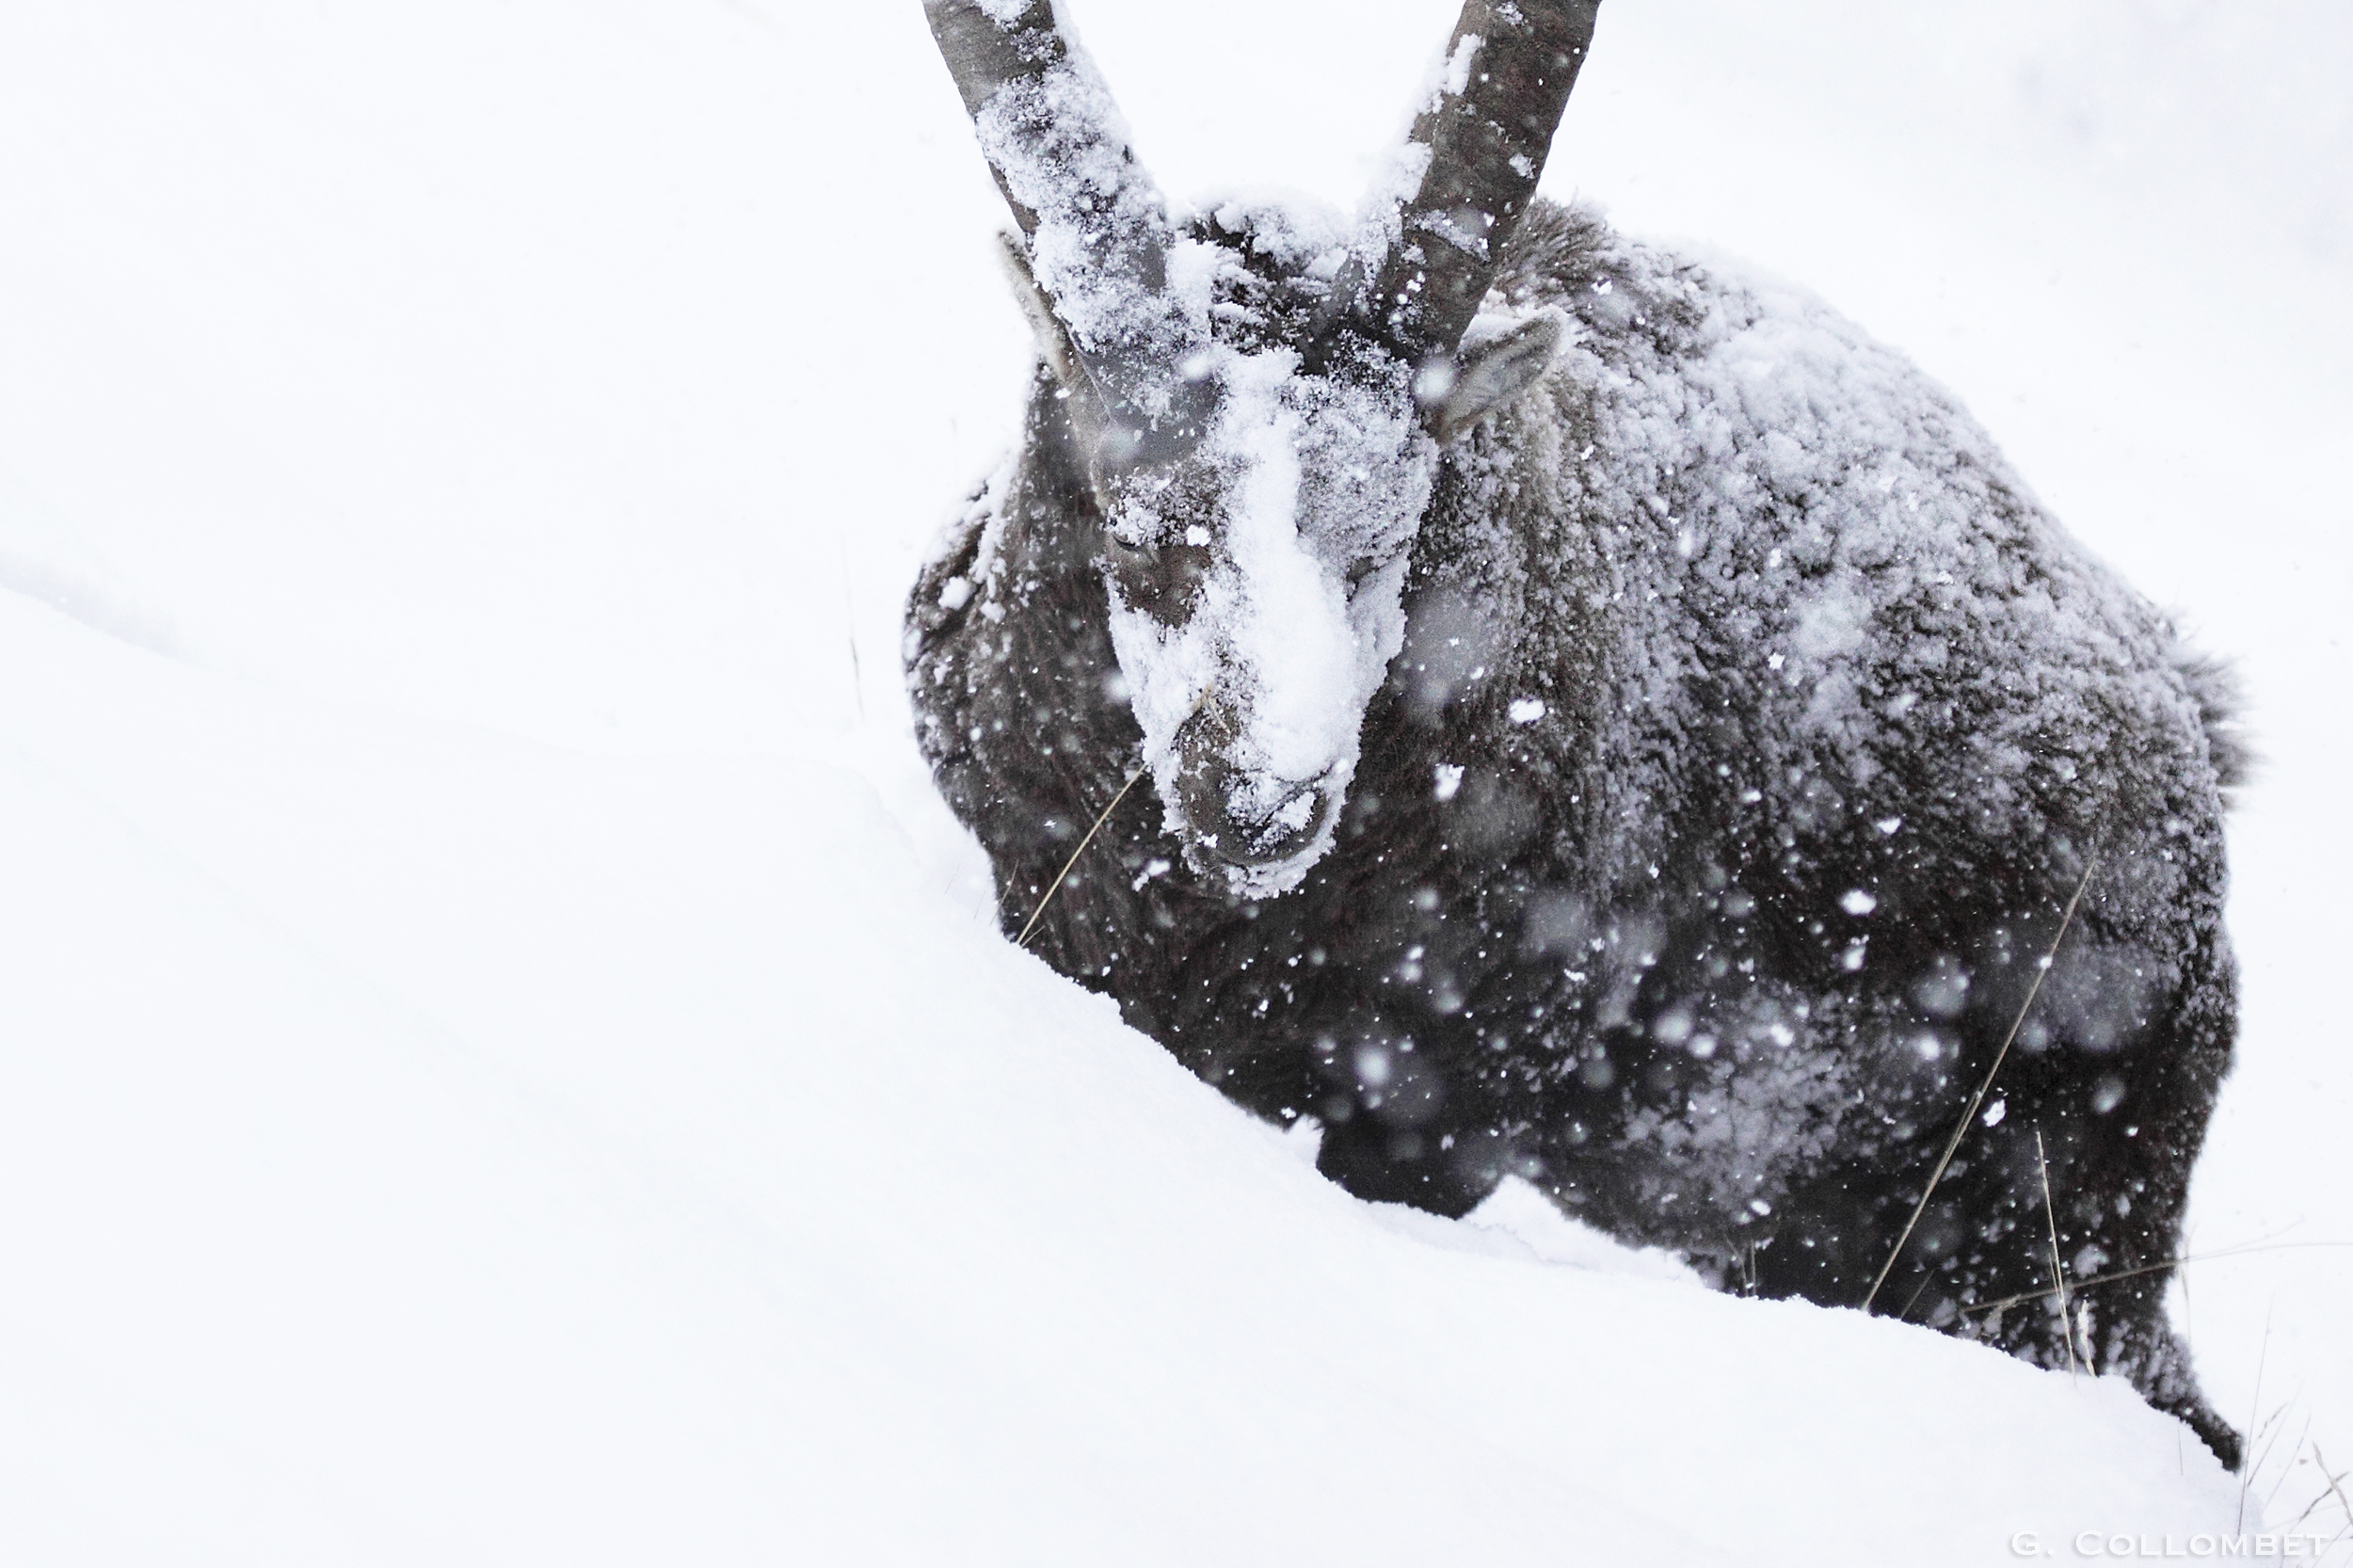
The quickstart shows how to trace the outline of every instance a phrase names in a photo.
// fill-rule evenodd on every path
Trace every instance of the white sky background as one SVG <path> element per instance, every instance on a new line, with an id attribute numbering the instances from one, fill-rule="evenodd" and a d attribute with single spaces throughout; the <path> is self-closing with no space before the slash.
<path id="1" fill-rule="evenodd" d="M 933 527 L 1013 431 L 1029 348 L 988 252 L 1000 210 L 914 2 L 552 0 L 330 7 L 19 0 L 0 24 L 0 585 L 266 694 L 296 694 L 603 752 L 867 758 L 888 791 L 916 791 L 896 675 L 897 604 Z M 1599 200 L 1625 228 L 1740 254 L 1804 282 L 1955 388 L 2067 524 L 2246 672 L 2264 771 L 2235 819 L 2233 924 L 2247 975 L 2242 1055 L 2196 1188 L 2191 1246 L 2353 1240 L 2353 1192 L 2339 1150 L 2353 1115 L 2341 1004 L 2353 844 L 2342 801 L 2353 511 L 2343 472 L 2353 428 L 2353 16 L 2340 4 L 1997 4 L 1950 8 L 1609 0 L 1545 184 Z M 1162 186 L 1177 198 L 1273 184 L 1345 203 L 1403 114 L 1453 11 L 1440 3 L 1087 0 L 1076 14 Z M 2353 1252 L 2313 1248 L 2203 1265 L 2191 1273 L 2191 1320 L 2206 1387 L 2233 1421 L 2284 1402 L 2340 1464 L 2353 1462 Z M 961 895 L 971 868 L 927 838 L 919 805 L 904 808 L 927 863 Z"/>

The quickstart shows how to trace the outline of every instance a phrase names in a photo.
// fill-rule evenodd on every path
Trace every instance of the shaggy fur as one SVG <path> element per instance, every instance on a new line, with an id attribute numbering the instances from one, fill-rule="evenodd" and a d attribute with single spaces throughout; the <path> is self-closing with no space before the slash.
<path id="1" fill-rule="evenodd" d="M 1956 403 L 1808 297 L 1619 238 L 1585 214 L 1538 203 L 1517 232 L 1488 307 L 1568 313 L 1569 349 L 1533 392 L 1452 445 L 1411 554 L 1407 642 L 1372 706 L 1336 845 L 1292 894 L 1251 903 L 1188 871 L 1147 777 L 1128 794 L 1048 906 L 1031 946 L 1240 1104 L 1271 1120 L 1321 1124 L 1321 1169 L 1358 1195 L 1459 1215 L 1516 1172 L 1577 1218 L 1630 1241 L 1672 1247 L 1725 1288 L 1858 1306 L 2014 1017 L 2079 883 L 2084 902 L 1991 1096 L 1880 1297 L 1881 1309 L 2056 1367 L 2069 1358 L 2055 1304 L 1978 1308 L 2051 1286 L 2038 1131 L 2071 1280 L 2143 1268 L 2174 1256 L 2187 1179 L 2233 1048 L 2235 971 L 2223 929 L 2222 793 L 2243 769 L 2227 677 L 2059 531 Z M 1050 373 L 1039 371 L 1017 458 L 974 498 L 910 598 L 905 651 L 920 741 L 945 795 L 994 861 L 1007 932 L 1017 930 L 1136 761 L 1140 739 L 1107 634 L 1103 527 Z M 2081 1288 L 2080 1344 L 2235 1464 L 2237 1437 L 2205 1404 L 2162 1310 L 2168 1270 Z M 1221 332 L 1281 335 L 1280 286 L 1246 237 L 1209 227 L 1236 255 Z"/>

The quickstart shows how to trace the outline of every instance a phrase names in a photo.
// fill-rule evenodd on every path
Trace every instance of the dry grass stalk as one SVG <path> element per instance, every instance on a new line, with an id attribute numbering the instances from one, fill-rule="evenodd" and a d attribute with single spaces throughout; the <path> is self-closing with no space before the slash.
<path id="1" fill-rule="evenodd" d="M 2038 968 L 2035 978 L 2000 1048 L 1954 1129 L 1921 1196 L 1861 1306 L 1867 1313 L 1902 1253 L 2008 1055 L 2070 928 L 2078 905 L 2098 865 L 2097 854 L 2089 857 L 2079 884 L 2066 906 L 2060 925 Z"/>
<path id="2" fill-rule="evenodd" d="M 2038 1161 L 2048 1225 L 2051 1265 L 2071 1377 L 2075 1378 L 2079 1368 L 2075 1351 L 2073 1305 L 2068 1289 L 2061 1256 L 2043 1139 L 2039 1128 L 2036 1132 Z"/>
<path id="3" fill-rule="evenodd" d="M 2266 1363 L 2270 1325 L 2269 1315 L 2267 1311 L 2265 1330 L 2261 1348 L 2248 1429 L 2249 1433 L 2249 1448 L 2257 1432 L 2262 1381 Z M 2238 1530 L 2243 1533 L 2246 1498 L 2254 1465 L 2242 1459 L 2240 1469 L 2241 1480 L 2236 1525 Z"/>
<path id="4" fill-rule="evenodd" d="M 2267 1514 L 2276 1500 L 2280 1491 L 2297 1465 L 2302 1463 L 2301 1455 L 2309 1438 L 2313 1416 L 2309 1412 L 2291 1451 L 2291 1461 L 2281 1466 L 2264 1499 L 2264 1505 Z"/>
<path id="5" fill-rule="evenodd" d="M 1079 858 L 1126 794 L 1146 770 L 1139 763 L 1129 773 L 1125 782 L 1096 820 L 1079 844 L 1058 872 L 1029 918 L 1016 939 L 1016 947 L 1025 946 L 1040 919 Z"/>
<path id="6" fill-rule="evenodd" d="M 2242 1456 L 2241 1473 L 2243 1492 L 2251 1490 L 2252 1479 L 2261 1474 L 2284 1430 L 2284 1422 L 2293 1401 L 2280 1405 L 2249 1435 L 2246 1448 L 2252 1451 L 2252 1458 Z M 2268 1494 L 2263 1501 L 2265 1508 L 2269 1507 Z M 2255 1445 L 2259 1439 L 2263 1445 L 2256 1451 Z"/>
<path id="7" fill-rule="evenodd" d="M 2324 1496 L 2333 1495 L 2345 1517 L 2347 1522 L 2314 1557 L 2325 1557 L 2345 1539 L 2348 1532 L 2353 1532 L 2353 1501 L 2348 1501 L 2341 1483 L 2343 1476 L 2332 1472 L 2315 1442 L 2313 1446 L 2313 1455 L 2327 1488 L 2326 1492 L 2316 1496 L 2297 1522 L 2300 1524 Z"/>
<path id="8" fill-rule="evenodd" d="M 1025 946 L 1039 920 L 1080 856 L 1130 789 L 1148 770 L 1146 763 L 1140 760 L 1132 768 L 1119 790 L 1097 816 L 1073 853 L 1064 864 L 1032 913 L 1016 939 L 1016 948 Z M 1204 687 L 1188 712 L 1187 719 L 1198 713 L 1216 688 L 1212 685 Z"/>
<path id="9" fill-rule="evenodd" d="M 2347 1519 L 2347 1528 L 2353 1528 L 2353 1501 L 2348 1501 L 2345 1494 L 2341 1485 L 2342 1475 L 2331 1472 L 2327 1461 L 2315 1442 L 2313 1446 L 2316 1462 L 2330 1493 L 2334 1495 Z"/>
<path id="10" fill-rule="evenodd" d="M 2353 1246 L 2353 1242 L 2327 1241 L 2260 1243 L 2202 1254 L 2172 1256 L 2151 1263 L 2075 1279 L 2070 1289 L 2078 1298 L 2090 1288 L 2172 1268 L 2271 1251 L 2311 1248 L 2338 1248 Z M 2050 1288 L 2025 1292 L 1961 1308 L 1963 1315 L 1993 1314 L 2015 1305 L 2039 1301 L 2054 1293 Z"/>

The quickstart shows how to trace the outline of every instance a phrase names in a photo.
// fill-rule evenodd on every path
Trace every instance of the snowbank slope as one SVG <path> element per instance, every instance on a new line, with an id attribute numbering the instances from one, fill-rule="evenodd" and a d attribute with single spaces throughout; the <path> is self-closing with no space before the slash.
<path id="1" fill-rule="evenodd" d="M 1860 1315 L 1721 1298 L 1689 1283 L 1545 1263 L 1499 1235 L 1357 1206 L 1093 1000 L 1012 951 L 940 894 L 867 783 L 809 760 L 610 760 L 278 696 L 115 644 L 13 595 L 0 597 L 0 835 L 6 839 L 0 973 L 12 1035 L 0 1086 L 0 1216 L 17 1285 L 2 1298 L 10 1555 L 17 1560 L 1228 1562 L 1716 1559 L 1745 1561 L 1987 1560 L 2014 1531 L 2226 1529 L 2237 1491 L 2199 1445 L 2131 1395 Z"/>

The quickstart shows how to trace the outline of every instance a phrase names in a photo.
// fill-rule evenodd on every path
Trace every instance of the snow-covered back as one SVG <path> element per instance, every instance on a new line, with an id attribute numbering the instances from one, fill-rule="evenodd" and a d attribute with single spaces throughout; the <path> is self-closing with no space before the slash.
<path id="1" fill-rule="evenodd" d="M 2057 525 L 1968 412 L 1913 366 L 1805 291 L 1721 255 L 1701 262 L 1642 242 L 1612 241 L 1573 302 L 1578 325 L 1554 372 L 1557 407 L 1533 399 L 1518 425 L 1533 455 L 1499 464 L 1488 486 L 1518 488 L 1557 463 L 1561 515 L 1614 519 L 1589 542 L 1566 546 L 1557 572 L 1505 584 L 1502 601 L 1553 631 L 1602 624 L 1616 696 L 1592 745 L 1617 760 L 1609 785 L 1620 808 L 1600 825 L 1626 840 L 1595 862 L 1638 869 L 1669 854 L 1667 810 L 1703 737 L 1672 733 L 1697 675 L 1767 693 L 1750 742 L 1766 752 L 1731 760 L 1763 789 L 1773 820 L 1797 820 L 1813 779 L 1831 778 L 1857 803 L 1907 813 L 1895 833 L 2022 843 L 2049 833 L 2030 770 L 2102 771 L 2125 728 L 2196 736 L 2199 713 L 2172 670 L 2172 625 Z M 1887 776 L 1941 744 L 1923 700 L 1954 701 L 1947 665 L 1958 657 L 1982 666 L 2017 701 L 1976 710 L 1951 762 L 1955 790 L 1908 798 Z M 1527 515 L 1496 493 L 1492 545 L 1465 575 L 1489 578 Z M 1518 673 L 1538 699 L 1568 672 L 1539 659 Z"/>

